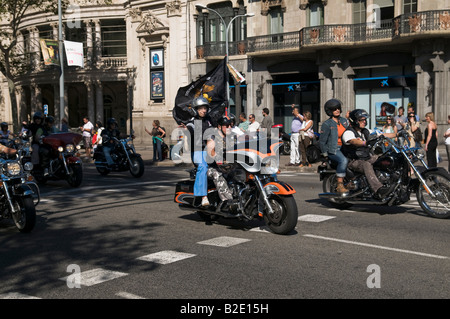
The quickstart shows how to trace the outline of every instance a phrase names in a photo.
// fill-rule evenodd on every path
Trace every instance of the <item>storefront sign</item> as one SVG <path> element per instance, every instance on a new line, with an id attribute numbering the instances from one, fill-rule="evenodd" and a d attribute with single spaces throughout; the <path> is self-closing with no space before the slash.
<path id="1" fill-rule="evenodd" d="M 397 106 L 397 102 L 377 102 L 375 105 L 375 110 L 376 114 L 375 118 L 376 120 L 376 125 L 383 126 L 388 122 L 386 120 L 388 115 L 394 117 L 396 113 Z"/>
<path id="2" fill-rule="evenodd" d="M 41 39 L 40 38 L 40 42 L 41 50 L 45 66 L 46 65 L 60 65 L 59 52 L 59 47 L 58 42 L 57 40 Z"/>
<path id="3" fill-rule="evenodd" d="M 391 76 L 387 77 L 362 78 L 354 78 L 354 90 L 365 89 L 385 88 L 408 87 L 416 87 L 416 78 L 412 76 Z"/>

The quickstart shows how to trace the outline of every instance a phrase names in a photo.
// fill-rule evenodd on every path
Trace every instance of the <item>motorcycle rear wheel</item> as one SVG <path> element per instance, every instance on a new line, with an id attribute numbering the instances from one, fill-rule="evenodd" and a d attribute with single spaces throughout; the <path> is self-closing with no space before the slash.
<path id="1" fill-rule="evenodd" d="M 445 173 L 438 171 L 429 171 L 422 174 L 428 186 L 436 196 L 436 198 L 432 198 L 427 192 L 424 187 L 420 185 L 416 193 L 417 199 L 421 207 L 426 213 L 432 217 L 437 218 L 444 219 L 450 217 L 450 181 Z"/>
<path id="2" fill-rule="evenodd" d="M 23 233 L 29 233 L 34 228 L 36 221 L 36 212 L 33 200 L 31 196 L 24 197 L 14 198 L 13 201 L 15 208 L 19 212 L 11 214 L 14 222 L 19 231 Z"/>
<path id="3" fill-rule="evenodd" d="M 295 199 L 292 195 L 287 196 L 271 196 L 269 199 L 273 212 L 274 213 L 270 214 L 266 211 L 264 215 L 264 220 L 266 224 L 270 229 L 274 233 L 282 235 L 290 233 L 296 227 L 298 219 L 298 211 Z"/>

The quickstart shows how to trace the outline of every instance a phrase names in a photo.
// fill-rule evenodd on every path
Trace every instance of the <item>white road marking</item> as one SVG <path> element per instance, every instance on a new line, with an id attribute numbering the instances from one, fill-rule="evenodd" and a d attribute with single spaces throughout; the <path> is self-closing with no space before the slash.
<path id="1" fill-rule="evenodd" d="M 117 295 L 116 296 L 122 297 L 128 299 L 147 299 L 130 293 L 124 292 L 119 292 L 115 294 Z"/>
<path id="2" fill-rule="evenodd" d="M 163 251 L 139 257 L 137 259 L 145 261 L 158 263 L 161 264 L 167 264 L 182 260 L 188 258 L 196 256 L 195 254 L 191 254 L 187 253 L 173 251 L 167 250 L 168 251 Z"/>
<path id="3" fill-rule="evenodd" d="M 80 273 L 80 284 L 86 286 L 91 286 L 121 277 L 127 275 L 127 273 L 112 271 L 107 270 L 100 268 L 90 270 L 86 271 Z M 67 276 L 59 279 L 66 281 L 69 276 Z"/>
<path id="4" fill-rule="evenodd" d="M 268 226 L 258 226 L 260 227 L 255 227 L 250 229 L 250 231 L 254 231 L 268 233 L 272 233 L 272 232 Z"/>
<path id="5" fill-rule="evenodd" d="M 395 248 L 377 245 L 352 241 L 333 238 L 308 234 L 305 234 L 304 237 L 306 237 L 325 240 L 338 242 L 362 246 L 373 248 L 393 251 L 417 255 L 421 256 L 434 258 L 441 259 L 449 259 L 449 257 L 419 252 L 414 251 Z"/>
<path id="6" fill-rule="evenodd" d="M 336 216 L 317 215 L 315 214 L 307 214 L 298 217 L 298 221 L 313 222 L 322 222 L 331 219 L 336 218 Z"/>
<path id="7" fill-rule="evenodd" d="M 197 242 L 197 244 L 208 245 L 222 247 L 229 247 L 246 242 L 251 241 L 250 239 L 236 238 L 232 237 L 222 236 L 223 237 L 219 237 L 203 241 Z"/>
<path id="8" fill-rule="evenodd" d="M 1 294 L 0 295 L 0 299 L 42 299 L 40 298 L 23 294 L 14 292 L 9 293 Z"/>

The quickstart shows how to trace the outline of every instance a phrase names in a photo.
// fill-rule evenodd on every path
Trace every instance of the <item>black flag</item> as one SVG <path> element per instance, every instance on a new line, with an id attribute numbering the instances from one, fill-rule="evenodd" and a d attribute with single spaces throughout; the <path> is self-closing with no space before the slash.
<path id="1" fill-rule="evenodd" d="M 173 110 L 173 117 L 178 124 L 186 124 L 193 118 L 194 113 L 191 107 L 191 104 L 194 99 L 200 96 L 205 97 L 209 102 L 211 107 L 208 115 L 213 125 L 216 125 L 216 121 L 222 116 L 224 115 L 227 100 L 226 93 L 226 80 L 229 75 L 226 65 L 226 57 L 218 66 L 197 80 L 186 86 L 179 88 L 175 100 L 175 106 Z"/>

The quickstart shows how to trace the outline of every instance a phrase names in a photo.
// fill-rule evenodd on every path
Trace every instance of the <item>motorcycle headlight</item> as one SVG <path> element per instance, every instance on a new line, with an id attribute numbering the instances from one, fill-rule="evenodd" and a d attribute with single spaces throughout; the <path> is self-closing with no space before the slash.
<path id="1" fill-rule="evenodd" d="M 7 163 L 6 170 L 7 168 L 7 173 L 12 176 L 14 176 L 20 174 L 21 170 L 19 163 L 15 162 L 9 162 L 11 163 Z"/>
<path id="2" fill-rule="evenodd" d="M 58 150 L 60 153 L 64 151 L 62 150 L 64 150 L 62 146 L 60 146 L 59 145 Z"/>
<path id="3" fill-rule="evenodd" d="M 33 164 L 30 162 L 26 162 L 24 165 L 24 169 L 27 171 L 31 171 L 33 168 Z"/>
<path id="4" fill-rule="evenodd" d="M 277 159 L 275 158 L 271 158 L 266 162 L 262 164 L 261 173 L 263 174 L 267 174 L 271 175 L 273 174 L 277 174 L 279 169 L 279 163 Z"/>
<path id="5" fill-rule="evenodd" d="M 69 154 L 70 153 L 74 152 L 75 148 L 73 144 L 67 144 L 66 146 L 66 150 Z"/>
<path id="6" fill-rule="evenodd" d="M 127 145 L 129 146 L 133 146 L 133 141 L 131 138 L 127 140 Z"/>

